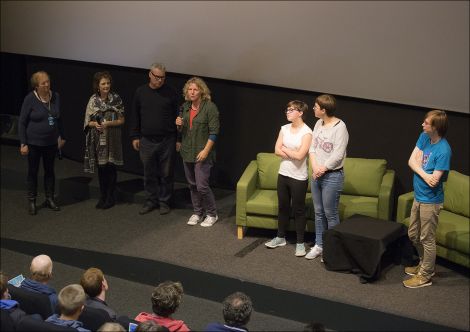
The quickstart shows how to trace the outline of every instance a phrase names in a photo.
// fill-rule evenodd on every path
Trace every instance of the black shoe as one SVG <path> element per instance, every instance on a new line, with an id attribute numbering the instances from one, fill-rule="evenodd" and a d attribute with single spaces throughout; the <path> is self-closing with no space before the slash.
<path id="1" fill-rule="evenodd" d="M 102 209 L 108 209 L 114 206 L 115 205 L 115 201 L 113 197 L 112 199 L 112 196 L 108 196 L 108 197 L 102 206 Z"/>
<path id="2" fill-rule="evenodd" d="M 96 205 L 95 204 L 95 208 L 100 209 L 102 209 L 104 204 L 105 204 L 105 199 L 104 197 L 100 197 L 100 198 Z"/>
<path id="3" fill-rule="evenodd" d="M 160 202 L 160 215 L 164 215 L 170 213 L 171 210 L 169 206 L 167 206 L 169 205 L 163 202 Z"/>
<path id="4" fill-rule="evenodd" d="M 45 203 L 44 201 L 44 206 L 49 208 L 54 211 L 60 211 L 60 208 L 52 198 L 46 198 Z"/>
<path id="5" fill-rule="evenodd" d="M 139 212 L 140 215 L 143 215 L 148 213 L 155 209 L 155 206 L 153 205 L 148 204 L 144 204 L 142 208 Z"/>
<path id="6" fill-rule="evenodd" d="M 36 200 L 34 199 L 29 199 L 29 211 L 28 211 L 30 215 L 36 215 L 37 213 Z"/>

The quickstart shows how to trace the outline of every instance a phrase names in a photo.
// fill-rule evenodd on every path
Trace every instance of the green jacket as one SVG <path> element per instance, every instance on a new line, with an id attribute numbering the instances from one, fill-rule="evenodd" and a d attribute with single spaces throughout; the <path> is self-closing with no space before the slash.
<path id="1" fill-rule="evenodd" d="M 203 150 L 208 140 L 210 134 L 218 135 L 220 126 L 219 119 L 219 114 L 217 106 L 211 101 L 206 100 L 201 102 L 200 108 L 198 113 L 193 120 L 191 130 L 189 127 L 189 118 L 191 102 L 188 101 L 183 104 L 183 124 L 181 134 L 182 139 L 180 153 L 184 162 L 196 162 L 196 158 L 199 152 Z M 207 158 L 207 160 L 215 161 L 215 144 Z"/>

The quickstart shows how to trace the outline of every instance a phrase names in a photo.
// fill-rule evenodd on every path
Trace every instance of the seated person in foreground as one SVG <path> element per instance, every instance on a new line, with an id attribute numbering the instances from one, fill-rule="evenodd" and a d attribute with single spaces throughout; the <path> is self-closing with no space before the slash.
<path id="1" fill-rule="evenodd" d="M 81 285 L 76 284 L 72 284 L 65 287 L 59 292 L 58 299 L 58 303 L 60 311 L 60 315 L 58 314 L 54 314 L 45 320 L 47 322 L 61 326 L 66 326 L 74 328 L 81 332 L 90 332 L 90 330 L 83 328 L 83 323 L 77 320 L 84 308 L 86 297 L 85 293 Z"/>
<path id="2" fill-rule="evenodd" d="M 178 331 L 190 331 L 183 321 L 174 319 L 170 316 L 177 310 L 181 302 L 183 294 L 183 288 L 180 282 L 166 281 L 161 283 L 153 290 L 151 300 L 153 313 L 141 312 L 135 319 L 136 321 L 141 322 L 151 320 L 162 326 L 167 327 L 171 332 Z"/>
<path id="3" fill-rule="evenodd" d="M 239 332 L 248 331 L 246 326 L 250 319 L 253 308 L 251 299 L 245 294 L 241 292 L 235 292 L 225 298 L 222 304 L 223 308 L 222 310 L 225 324 L 215 323 L 211 323 L 206 327 L 205 331 L 214 331 L 218 332 L 231 331 L 237 331 Z"/>
<path id="4" fill-rule="evenodd" d="M 103 273 L 100 269 L 92 267 L 86 270 L 83 274 L 81 278 L 80 283 L 84 290 L 87 295 L 87 298 L 85 304 L 86 306 L 101 309 L 107 312 L 112 320 L 116 322 L 117 315 L 115 311 L 111 308 L 108 305 L 105 301 L 106 297 L 106 293 L 109 288 L 107 281 L 105 278 Z"/>
<path id="5" fill-rule="evenodd" d="M 30 279 L 26 279 L 21 283 L 20 288 L 30 291 L 48 295 L 49 299 L 51 303 L 52 312 L 55 312 L 56 307 L 58 302 L 56 290 L 51 287 L 47 284 L 50 280 L 52 276 L 52 270 L 53 266 L 52 261 L 50 257 L 46 255 L 40 255 L 33 258 L 30 268 Z"/>
<path id="6" fill-rule="evenodd" d="M 8 277 L 0 271 L 0 288 L 1 292 L 0 307 L 2 309 L 7 310 L 14 324 L 18 323 L 26 314 L 22 309 L 21 311 L 18 301 L 12 300 L 7 287 L 8 283 Z"/>
<path id="7" fill-rule="evenodd" d="M 121 324 L 113 322 L 106 322 L 96 331 L 99 332 L 126 332 L 126 330 Z"/>
<path id="8" fill-rule="evenodd" d="M 169 332 L 170 330 L 166 327 L 159 325 L 153 321 L 149 320 L 149 321 L 140 322 L 137 327 L 136 326 L 135 332 Z"/>

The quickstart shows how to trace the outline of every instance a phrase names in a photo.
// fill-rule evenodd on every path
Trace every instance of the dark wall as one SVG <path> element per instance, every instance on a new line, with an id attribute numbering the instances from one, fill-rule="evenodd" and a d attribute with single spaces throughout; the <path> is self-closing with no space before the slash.
<path id="1" fill-rule="evenodd" d="M 221 131 L 217 144 L 217 163 L 212 176 L 213 185 L 224 188 L 234 189 L 238 180 L 249 161 L 256 158 L 258 152 L 273 151 L 280 126 L 287 123 L 283 111 L 287 102 L 294 99 L 304 100 L 312 106 L 315 97 L 324 92 L 302 91 L 209 78 L 204 78 L 212 92 L 213 101 L 219 106 L 221 122 Z M 83 62 L 6 53 L 2 53 L 2 90 L 1 113 L 18 114 L 21 106 L 22 99 L 29 89 L 28 84 L 30 75 L 36 70 L 46 70 L 51 76 L 52 89 L 60 93 L 66 133 L 68 141 L 64 149 L 65 156 L 78 161 L 83 159 L 84 145 L 83 122 L 85 108 L 91 93 L 92 76 L 96 71 L 109 70 L 113 77 L 113 86 L 123 99 L 127 112 L 131 112 L 131 105 L 134 92 L 137 87 L 148 82 L 148 69 L 140 69 Z M 397 172 L 396 195 L 412 190 L 412 173 L 407 165 L 407 161 L 420 132 L 424 115 L 429 109 L 348 97 L 337 96 L 338 106 L 337 115 L 346 122 L 350 136 L 347 153 L 349 157 L 382 158 L 388 160 L 388 166 Z M 453 150 L 452 169 L 469 175 L 469 115 L 449 111 L 450 127 L 447 138 Z M 128 134 L 128 129 L 126 125 L 123 134 L 125 164 L 121 169 L 138 174 L 142 174 L 142 166 L 137 153 L 132 149 Z M 168 67 L 167 84 L 173 85 L 180 93 L 185 82 L 192 75 L 174 74 Z M 179 158 L 176 172 L 177 180 L 184 181 L 181 161 Z M 312 109 L 306 117 L 306 121 L 312 129 L 315 121 Z"/>

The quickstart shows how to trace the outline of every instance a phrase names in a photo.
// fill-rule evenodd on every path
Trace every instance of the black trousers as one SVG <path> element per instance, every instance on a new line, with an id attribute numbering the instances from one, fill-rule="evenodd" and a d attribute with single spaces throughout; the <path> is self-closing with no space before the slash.
<path id="1" fill-rule="evenodd" d="M 308 184 L 308 180 L 298 180 L 285 176 L 279 174 L 277 183 L 278 205 L 279 210 L 278 215 L 278 237 L 285 237 L 285 233 L 290 219 L 291 209 L 292 208 L 295 224 L 297 239 L 297 243 L 304 243 L 304 237 L 306 224 L 305 207 L 305 200 Z"/>
<path id="2" fill-rule="evenodd" d="M 43 161 L 44 175 L 44 184 L 45 194 L 47 198 L 54 198 L 55 182 L 54 163 L 58 146 L 56 145 L 44 146 L 28 145 L 29 152 L 28 155 L 28 164 L 27 187 L 28 192 L 27 195 L 30 199 L 36 198 L 37 194 L 39 168 L 41 157 Z"/>

